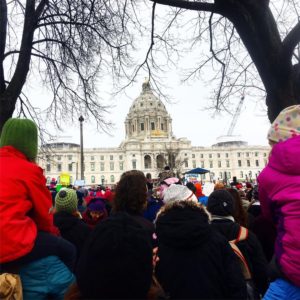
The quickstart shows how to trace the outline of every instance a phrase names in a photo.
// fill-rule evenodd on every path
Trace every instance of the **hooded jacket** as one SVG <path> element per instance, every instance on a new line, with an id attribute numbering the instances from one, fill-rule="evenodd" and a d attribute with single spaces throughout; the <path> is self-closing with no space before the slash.
<path id="1" fill-rule="evenodd" d="M 275 144 L 272 149 L 268 164 L 258 177 L 259 185 L 259 198 L 261 203 L 261 207 L 263 215 L 273 222 L 277 228 L 277 234 L 275 246 L 275 254 L 282 271 L 286 277 L 296 285 L 300 286 L 300 192 L 300 135 L 281 142 Z"/>
<path id="2" fill-rule="evenodd" d="M 79 257 L 82 249 L 91 231 L 90 227 L 81 219 L 67 212 L 62 211 L 54 214 L 54 224 L 59 230 L 62 237 L 72 243 L 76 247 L 77 253 L 77 257 Z"/>
<path id="3" fill-rule="evenodd" d="M 248 235 L 246 239 L 241 241 L 237 243 L 238 249 L 241 251 L 247 262 L 251 273 L 253 281 L 256 287 L 261 294 L 264 294 L 268 287 L 268 275 L 267 273 L 268 263 L 266 259 L 261 245 L 255 235 L 250 231 L 248 231 Z M 240 225 L 237 223 L 227 219 L 217 219 L 212 221 L 212 226 L 217 232 L 221 234 L 229 241 L 235 240 L 238 236 L 240 229 Z"/>
<path id="4" fill-rule="evenodd" d="M 188 299 L 188 298 L 201 299 L 246 299 L 246 290 L 245 285 L 239 264 L 235 255 L 225 238 L 218 234 L 213 234 L 207 219 L 203 213 L 187 208 L 181 210 L 175 210 L 169 211 L 158 217 L 156 225 L 156 232 L 158 239 L 158 255 L 159 259 L 156 269 L 156 274 L 159 281 L 166 292 L 173 298 Z"/>
<path id="5" fill-rule="evenodd" d="M 53 217 L 49 212 L 52 205 L 51 195 L 46 186 L 46 180 L 43 174 L 43 170 L 34 163 L 28 161 L 24 154 L 11 146 L 5 146 L 0 148 L 0 203 L 1 210 L 0 225 L 1 238 L 0 255 L 0 263 L 10 262 L 25 255 L 30 252 L 33 247 L 37 235 L 37 231 L 53 232 L 57 232 L 53 224 Z"/>

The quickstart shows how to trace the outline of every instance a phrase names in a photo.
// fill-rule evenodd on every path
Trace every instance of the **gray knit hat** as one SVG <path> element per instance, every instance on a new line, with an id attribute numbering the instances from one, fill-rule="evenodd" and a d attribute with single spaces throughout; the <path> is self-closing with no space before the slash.
<path id="1" fill-rule="evenodd" d="M 164 194 L 163 202 L 165 203 L 169 203 L 175 201 L 179 201 L 192 200 L 196 202 L 198 202 L 197 198 L 196 197 L 192 191 L 188 188 L 186 186 L 177 184 L 171 184 Z"/>
<path id="2" fill-rule="evenodd" d="M 77 211 L 77 207 L 78 201 L 76 191 L 72 189 L 62 188 L 57 194 L 55 198 L 55 206 L 56 212 L 58 212 L 63 211 L 71 214 L 76 211 Z"/>

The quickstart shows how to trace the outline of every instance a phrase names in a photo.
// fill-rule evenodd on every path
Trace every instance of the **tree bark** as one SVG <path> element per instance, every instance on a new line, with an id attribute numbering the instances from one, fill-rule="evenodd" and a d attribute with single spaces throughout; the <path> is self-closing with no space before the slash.
<path id="1" fill-rule="evenodd" d="M 21 92 L 27 76 L 29 69 L 31 57 L 31 51 L 33 39 L 34 32 L 37 20 L 35 14 L 35 0 L 27 0 L 26 3 L 24 20 L 23 33 L 22 37 L 19 57 L 13 77 L 4 91 L 5 92 L 0 93 L 0 104 L 1 110 L 0 115 L 0 131 L 2 131 L 2 128 L 7 119 L 9 119 L 13 114 L 17 100 Z"/>

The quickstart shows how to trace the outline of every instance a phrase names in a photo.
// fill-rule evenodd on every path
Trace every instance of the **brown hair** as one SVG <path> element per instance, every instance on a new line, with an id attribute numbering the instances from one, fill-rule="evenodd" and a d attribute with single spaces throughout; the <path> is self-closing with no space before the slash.
<path id="1" fill-rule="evenodd" d="M 140 214 L 145 208 L 147 201 L 147 195 L 146 178 L 143 172 L 136 170 L 132 170 L 123 173 L 118 184 L 117 185 L 113 205 L 113 212 L 121 211 L 125 211 L 132 214 Z"/>
<path id="2" fill-rule="evenodd" d="M 233 196 L 234 202 L 234 211 L 233 216 L 236 222 L 242 226 L 247 227 L 248 218 L 245 210 L 243 207 L 241 198 L 239 193 L 236 189 L 232 188 L 227 188 L 227 191 Z"/>

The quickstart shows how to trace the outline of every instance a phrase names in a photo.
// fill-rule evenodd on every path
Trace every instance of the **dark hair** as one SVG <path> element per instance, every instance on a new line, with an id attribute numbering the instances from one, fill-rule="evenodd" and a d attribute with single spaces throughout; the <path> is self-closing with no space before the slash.
<path id="1" fill-rule="evenodd" d="M 197 190 L 195 186 L 192 182 L 187 182 L 186 184 L 186 188 L 187 186 L 195 195 Z"/>
<path id="2" fill-rule="evenodd" d="M 248 227 L 247 226 L 247 220 L 248 222 L 247 214 L 244 208 L 243 207 L 241 198 L 239 193 L 236 189 L 232 188 L 228 188 L 227 190 L 232 196 L 234 200 L 234 211 L 233 216 L 236 222 L 242 226 Z"/>
<path id="3" fill-rule="evenodd" d="M 129 213 L 136 214 L 140 214 L 145 209 L 147 201 L 147 195 L 146 178 L 143 172 L 136 170 L 132 170 L 123 173 L 118 184 L 117 185 L 114 199 L 113 208 L 113 212 L 121 211 L 125 211 Z"/>

